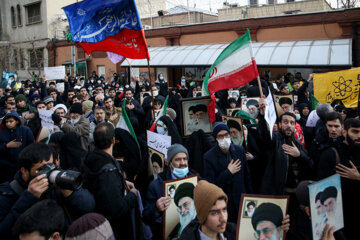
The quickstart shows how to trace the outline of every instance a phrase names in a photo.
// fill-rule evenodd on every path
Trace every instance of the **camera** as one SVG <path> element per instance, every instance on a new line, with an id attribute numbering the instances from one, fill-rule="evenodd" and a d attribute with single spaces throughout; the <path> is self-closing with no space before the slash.
<path id="1" fill-rule="evenodd" d="M 52 163 L 47 163 L 37 170 L 39 171 L 37 175 L 45 174 L 48 179 L 50 183 L 60 187 L 60 188 L 70 190 L 77 190 L 81 187 L 83 183 L 81 173 L 76 171 L 68 170 L 66 171 L 61 169 L 54 164 Z"/>

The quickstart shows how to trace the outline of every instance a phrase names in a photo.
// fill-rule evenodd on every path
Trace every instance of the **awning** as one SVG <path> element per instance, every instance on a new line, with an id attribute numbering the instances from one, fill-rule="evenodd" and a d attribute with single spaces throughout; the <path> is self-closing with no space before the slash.
<path id="1" fill-rule="evenodd" d="M 336 40 L 293 41 L 283 42 L 254 42 L 252 45 L 257 65 L 261 66 L 288 67 L 292 66 L 297 67 L 315 67 L 348 66 L 352 65 L 352 39 L 338 39 Z M 228 44 L 214 44 L 212 45 L 197 45 L 179 46 L 149 47 L 150 59 L 150 66 L 154 67 L 197 66 L 210 66 Z M 123 67 L 146 67 L 147 63 L 146 59 L 128 59 L 120 65 Z"/>

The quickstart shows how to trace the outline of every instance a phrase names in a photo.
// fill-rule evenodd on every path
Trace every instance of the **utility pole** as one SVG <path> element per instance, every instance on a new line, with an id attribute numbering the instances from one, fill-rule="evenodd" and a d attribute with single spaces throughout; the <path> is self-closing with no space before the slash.
<path id="1" fill-rule="evenodd" d="M 190 19 L 190 15 L 189 4 L 189 0 L 187 0 L 187 4 L 188 16 L 188 23 L 189 25 L 191 20 Z"/>
<path id="2" fill-rule="evenodd" d="M 77 74 L 76 67 L 76 59 L 75 50 L 75 46 L 71 46 L 71 50 L 72 62 L 74 70 L 74 77 L 76 77 L 76 72 Z"/>
<path id="3" fill-rule="evenodd" d="M 151 28 L 153 28 L 153 24 L 152 13 L 152 7 L 151 2 L 152 1 L 148 0 L 149 4 L 150 19 L 151 23 Z"/>

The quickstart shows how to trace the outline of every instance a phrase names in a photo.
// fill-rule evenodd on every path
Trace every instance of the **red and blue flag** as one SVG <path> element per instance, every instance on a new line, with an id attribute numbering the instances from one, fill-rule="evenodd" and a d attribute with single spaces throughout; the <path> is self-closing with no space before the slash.
<path id="1" fill-rule="evenodd" d="M 149 58 L 149 55 L 144 33 L 138 11 L 136 7 L 135 0 L 85 0 L 85 1 L 74 3 L 63 8 L 67 16 L 73 41 L 78 43 L 85 51 L 88 54 L 94 51 L 106 51 L 113 52 L 128 58 L 137 59 Z"/>

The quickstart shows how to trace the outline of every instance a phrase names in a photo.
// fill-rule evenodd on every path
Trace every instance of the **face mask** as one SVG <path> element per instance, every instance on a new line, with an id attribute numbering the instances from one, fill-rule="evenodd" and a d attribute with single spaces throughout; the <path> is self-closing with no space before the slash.
<path id="1" fill-rule="evenodd" d="M 239 98 L 243 99 L 247 98 L 247 96 L 242 96 Z"/>
<path id="2" fill-rule="evenodd" d="M 90 80 L 91 83 L 95 82 L 93 81 L 95 80 Z"/>
<path id="3" fill-rule="evenodd" d="M 296 121 L 299 121 L 301 117 L 300 114 L 295 114 L 296 116 Z"/>
<path id="4" fill-rule="evenodd" d="M 231 142 L 231 139 L 229 138 L 223 138 L 225 139 L 221 139 L 217 140 L 218 142 L 219 147 L 222 149 L 228 150 L 230 146 Z"/>
<path id="5" fill-rule="evenodd" d="M 29 90 L 26 90 L 25 93 L 27 96 L 29 94 Z"/>
<path id="6" fill-rule="evenodd" d="M 91 87 L 89 87 L 88 90 L 91 91 L 94 89 Z"/>
<path id="7" fill-rule="evenodd" d="M 188 167 L 184 168 L 175 168 L 173 165 L 173 173 L 172 171 L 173 175 L 174 175 L 179 178 L 187 177 L 185 176 L 187 175 L 189 171 Z"/>
<path id="8" fill-rule="evenodd" d="M 97 81 L 98 84 L 101 84 L 101 81 Z"/>
<path id="9" fill-rule="evenodd" d="M 167 129 L 166 131 L 164 127 L 161 127 L 157 126 L 156 129 L 157 133 L 161 134 L 162 135 L 168 134 L 167 133 Z"/>
<path id="10" fill-rule="evenodd" d="M 154 98 L 156 96 L 158 96 L 158 91 L 156 89 L 154 92 L 153 90 L 153 94 Z"/>

